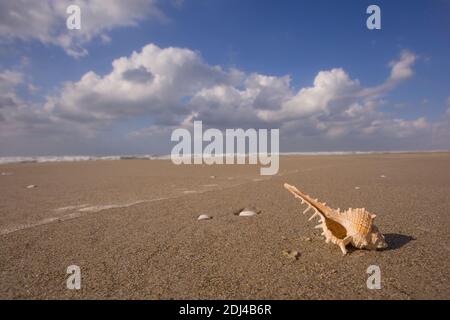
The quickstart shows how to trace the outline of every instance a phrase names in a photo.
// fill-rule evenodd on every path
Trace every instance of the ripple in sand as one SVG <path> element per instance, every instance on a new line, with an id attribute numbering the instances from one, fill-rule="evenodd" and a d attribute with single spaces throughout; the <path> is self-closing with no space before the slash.
<path id="1" fill-rule="evenodd" d="M 133 206 L 138 204 L 153 201 L 151 200 L 140 200 L 134 202 L 122 204 L 114 205 L 99 205 L 87 207 L 84 207 L 80 209 L 78 209 L 78 212 L 89 213 L 94 213 L 99 212 L 104 210 L 121 208 L 125 208 Z"/>
<path id="2" fill-rule="evenodd" d="M 80 209 L 88 206 L 88 204 L 82 204 L 84 205 L 80 205 L 68 206 L 54 209 L 55 212 L 63 212 L 67 211 Z"/>
<path id="3" fill-rule="evenodd" d="M 182 192 L 185 194 L 191 194 L 198 193 L 198 191 L 194 190 L 186 190 Z"/>
<path id="4" fill-rule="evenodd" d="M 8 226 L 5 228 L 0 228 L 0 235 L 4 235 L 21 230 L 35 227 L 52 223 L 65 221 L 81 217 L 87 214 L 94 213 L 109 209 L 124 208 L 133 206 L 138 204 L 163 200 L 169 199 L 167 198 L 154 198 L 154 199 L 134 201 L 134 202 L 117 205 L 108 205 L 90 206 L 86 205 L 74 206 L 70 206 L 54 209 L 57 213 L 59 209 L 59 211 L 64 212 L 72 209 L 77 211 L 66 214 L 62 216 L 46 218 L 42 220 L 30 223 L 12 226 Z"/>

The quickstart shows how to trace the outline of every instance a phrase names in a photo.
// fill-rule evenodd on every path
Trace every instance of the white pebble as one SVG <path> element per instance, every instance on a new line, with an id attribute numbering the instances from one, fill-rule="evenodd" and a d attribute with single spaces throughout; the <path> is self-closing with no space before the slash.
<path id="1" fill-rule="evenodd" d="M 239 216 L 243 217 L 247 217 L 256 216 L 257 214 L 257 213 L 251 210 L 244 210 L 239 213 Z"/>
<path id="2" fill-rule="evenodd" d="M 355 190 L 359 190 L 361 188 L 357 186 L 356 185 Z"/>
<path id="3" fill-rule="evenodd" d="M 26 188 L 29 189 L 38 187 L 35 185 L 28 185 Z"/>
<path id="4" fill-rule="evenodd" d="M 211 217 L 205 214 L 203 214 L 199 216 L 197 220 L 207 220 L 211 219 Z"/>

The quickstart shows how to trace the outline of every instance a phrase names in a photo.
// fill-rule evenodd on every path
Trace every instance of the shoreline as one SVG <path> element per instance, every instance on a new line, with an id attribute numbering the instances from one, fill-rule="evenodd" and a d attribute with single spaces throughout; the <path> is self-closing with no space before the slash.
<path id="1" fill-rule="evenodd" d="M 147 155 L 121 155 L 99 156 L 90 156 L 82 155 L 66 156 L 10 156 L 0 157 L 0 165 L 21 163 L 25 164 L 30 163 L 44 163 L 67 162 L 98 161 L 136 160 L 170 160 L 171 155 Z M 288 152 L 278 153 L 279 157 L 292 156 L 352 156 L 367 155 L 412 154 L 431 154 L 450 153 L 450 150 L 426 150 L 424 151 L 341 151 L 319 152 Z M 248 157 L 249 153 L 244 155 L 232 155 L 235 157 Z M 186 158 L 193 158 L 198 157 L 198 155 L 187 155 Z M 228 153 L 216 156 L 219 157 L 229 157 Z"/>

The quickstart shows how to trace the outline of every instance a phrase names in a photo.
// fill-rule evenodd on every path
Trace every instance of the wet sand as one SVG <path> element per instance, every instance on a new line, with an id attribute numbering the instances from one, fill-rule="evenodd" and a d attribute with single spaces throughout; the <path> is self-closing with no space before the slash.
<path id="1" fill-rule="evenodd" d="M 167 160 L 90 161 L 67 163 L 36 163 L 0 165 L 0 191 L 0 298 L 51 299 L 109 298 L 136 299 L 450 299 L 449 263 L 450 251 L 450 153 L 424 153 L 345 156 L 286 156 L 281 158 L 279 175 L 273 176 L 259 176 L 259 166 L 240 165 L 222 166 L 193 165 L 176 166 Z M 385 235 L 389 248 L 382 251 L 351 250 L 347 256 L 342 256 L 338 246 L 325 243 L 312 220 L 302 214 L 304 206 L 282 187 L 285 181 L 336 208 L 365 207 L 377 215 L 376 224 Z M 81 290 L 67 290 L 66 285 L 66 267 L 77 264 L 81 269 Z M 381 270 L 381 290 L 369 290 L 366 285 L 369 265 L 378 265 Z M 234 213 L 243 207 L 254 207 L 262 212 L 253 217 L 238 217 Z M 297 260 L 288 258 L 282 250 L 297 250 L 300 254 Z M 200 213 L 212 216 L 212 220 L 196 221 Z"/>

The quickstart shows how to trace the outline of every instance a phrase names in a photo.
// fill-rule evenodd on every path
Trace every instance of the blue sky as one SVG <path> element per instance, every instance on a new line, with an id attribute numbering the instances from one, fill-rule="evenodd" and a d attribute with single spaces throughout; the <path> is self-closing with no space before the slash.
<path id="1" fill-rule="evenodd" d="M 158 153 L 167 153 L 171 149 L 170 132 L 175 128 L 189 125 L 188 120 L 201 120 L 208 126 L 224 128 L 235 127 L 281 128 L 281 151 L 391 150 L 436 149 L 449 148 L 450 84 L 450 1 L 286 1 L 214 0 L 156 1 L 102 2 L 100 11 L 93 1 L 49 1 L 35 2 L 30 1 L 2 2 L 0 29 L 0 91 L 3 100 L 15 102 L 0 108 L 0 155 Z M 65 28 L 65 6 L 77 2 L 81 8 L 83 33 Z M 121 76 L 131 69 L 146 70 L 152 79 L 147 93 L 142 83 L 131 85 Z M 368 30 L 366 9 L 371 3 L 381 7 L 381 30 Z M 168 56 L 179 69 L 169 70 L 155 62 Z M 128 61 L 125 69 L 114 69 L 111 62 L 122 57 Z M 147 57 L 131 64 L 132 51 Z M 156 80 L 171 77 L 171 81 L 155 89 Z M 320 72 L 325 72 L 321 78 L 325 87 L 313 85 Z M 82 80 L 84 75 L 91 72 L 98 77 L 91 81 Z M 145 55 L 143 48 L 150 44 L 158 48 Z M 30 12 L 38 13 L 42 19 L 35 21 L 29 17 Z M 405 74 L 392 76 L 396 64 Z M 113 101 L 108 99 L 121 90 L 123 94 Z M 261 107 L 260 101 L 270 101 L 272 105 Z M 14 19 L 13 11 L 24 19 Z"/>

